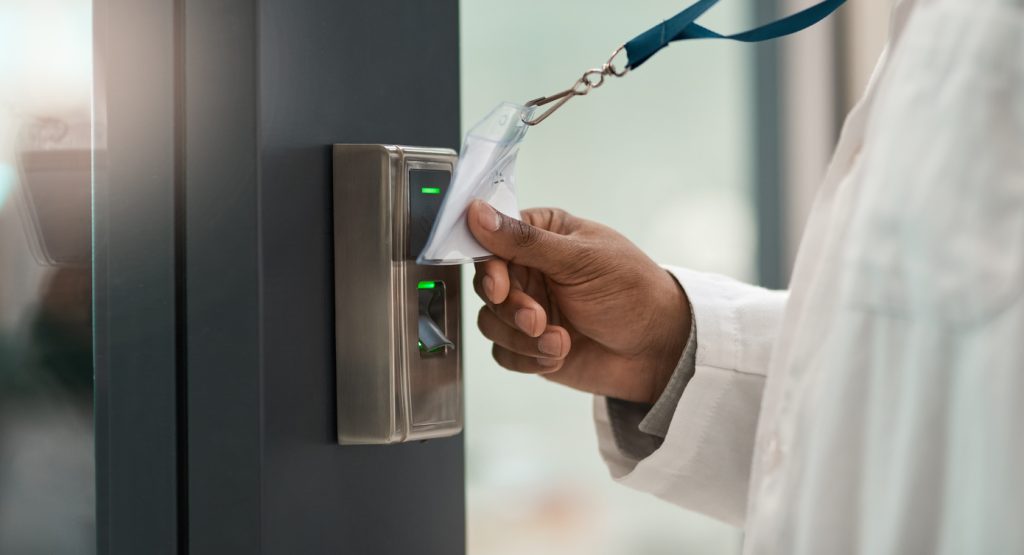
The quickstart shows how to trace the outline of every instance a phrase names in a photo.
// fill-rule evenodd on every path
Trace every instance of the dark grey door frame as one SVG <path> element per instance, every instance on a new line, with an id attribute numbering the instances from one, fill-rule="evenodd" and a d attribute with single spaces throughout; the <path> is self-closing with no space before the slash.
<path id="1" fill-rule="evenodd" d="M 96 477 L 97 481 L 97 536 L 99 553 L 175 554 L 181 547 L 182 455 L 179 419 L 181 350 L 179 322 L 180 292 L 178 219 L 180 215 L 175 184 L 178 175 L 177 98 L 175 87 L 175 3 L 161 0 L 95 0 L 94 5 L 94 94 L 98 149 L 94 157 L 93 228 Z"/>
<path id="2" fill-rule="evenodd" d="M 462 437 L 396 446 L 339 447 L 335 443 L 330 143 L 379 142 L 459 147 L 457 1 L 244 0 L 95 0 L 98 112 L 105 112 L 107 169 L 99 168 L 95 185 L 97 429 L 100 550 L 109 554 L 405 553 L 457 555 L 465 550 L 464 466 Z"/>

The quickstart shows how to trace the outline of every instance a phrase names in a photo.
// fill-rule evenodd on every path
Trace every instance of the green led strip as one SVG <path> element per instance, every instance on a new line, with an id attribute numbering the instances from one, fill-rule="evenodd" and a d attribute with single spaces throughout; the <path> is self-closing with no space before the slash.
<path id="1" fill-rule="evenodd" d="M 438 187 L 421 187 L 421 193 L 426 194 L 437 195 L 441 193 L 441 189 Z"/>
<path id="2" fill-rule="evenodd" d="M 418 284 L 418 289 L 434 289 L 436 286 L 436 282 L 434 281 L 420 281 Z"/>
<path id="3" fill-rule="evenodd" d="M 424 345 L 422 341 L 418 341 L 418 347 L 420 351 L 430 353 L 435 353 L 439 352 L 444 351 L 445 347 L 446 346 L 442 345 L 433 349 L 429 349 Z"/>

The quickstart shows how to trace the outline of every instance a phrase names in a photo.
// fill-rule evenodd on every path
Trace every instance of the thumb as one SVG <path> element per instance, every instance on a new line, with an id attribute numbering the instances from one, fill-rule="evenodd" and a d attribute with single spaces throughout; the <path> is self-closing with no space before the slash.
<path id="1" fill-rule="evenodd" d="M 467 215 L 467 223 L 473 236 L 487 249 L 499 257 L 514 263 L 539 270 L 550 275 L 560 274 L 577 249 L 573 241 L 567 236 L 551 232 L 510 217 L 498 211 L 482 200 L 474 200 L 470 205 Z"/>

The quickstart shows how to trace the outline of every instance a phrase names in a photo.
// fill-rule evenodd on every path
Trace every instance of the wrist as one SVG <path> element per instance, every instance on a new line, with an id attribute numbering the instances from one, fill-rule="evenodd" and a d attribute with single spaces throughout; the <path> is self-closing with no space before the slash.
<path id="1" fill-rule="evenodd" d="M 671 378 L 681 358 L 692 328 L 692 312 L 689 300 L 683 288 L 669 272 L 663 271 L 663 291 L 657 296 L 658 316 L 652 319 L 653 326 L 652 331 L 653 342 L 649 351 L 651 358 L 647 365 L 649 381 L 649 402 L 654 403 L 660 398 Z"/>

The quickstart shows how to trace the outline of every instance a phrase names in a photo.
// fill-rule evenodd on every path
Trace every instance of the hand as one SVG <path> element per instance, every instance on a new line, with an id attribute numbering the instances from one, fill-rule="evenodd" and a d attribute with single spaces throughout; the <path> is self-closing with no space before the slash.
<path id="1" fill-rule="evenodd" d="M 572 216 L 561 210 L 544 208 L 522 211 L 522 222 L 501 214 L 483 201 L 475 201 L 469 208 L 467 223 L 476 240 L 499 257 L 476 264 L 474 287 L 486 304 L 479 313 L 478 326 L 485 337 L 494 342 L 493 356 L 502 367 L 519 372 L 542 374 L 545 378 L 583 391 L 638 402 L 654 402 L 662 393 L 680 357 L 691 327 L 689 301 L 675 280 L 622 235 L 602 225 Z"/>

